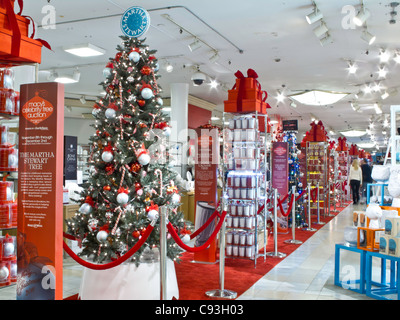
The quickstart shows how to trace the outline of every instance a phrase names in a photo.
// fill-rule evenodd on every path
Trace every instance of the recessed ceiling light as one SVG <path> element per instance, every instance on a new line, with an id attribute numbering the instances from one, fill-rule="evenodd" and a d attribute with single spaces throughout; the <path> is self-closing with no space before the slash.
<path id="1" fill-rule="evenodd" d="M 90 57 L 104 55 L 106 51 L 103 49 L 89 43 L 84 44 L 76 45 L 65 47 L 63 47 L 63 50 L 74 55 L 82 57 Z"/>
<path id="2" fill-rule="evenodd" d="M 350 74 L 354 74 L 357 72 L 357 68 L 358 69 L 356 64 L 354 63 L 349 63 L 348 71 Z"/>
<path id="3" fill-rule="evenodd" d="M 375 145 L 375 143 L 357 143 L 357 146 L 363 149 L 369 149 L 374 147 Z"/>
<path id="4" fill-rule="evenodd" d="M 380 55 L 380 61 L 383 63 L 387 63 L 389 61 L 390 57 L 390 52 L 389 52 L 386 50 L 381 50 Z"/>

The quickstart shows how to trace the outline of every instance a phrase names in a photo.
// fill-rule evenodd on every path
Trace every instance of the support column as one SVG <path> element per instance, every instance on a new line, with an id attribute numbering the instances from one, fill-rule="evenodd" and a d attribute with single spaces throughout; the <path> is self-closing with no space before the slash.
<path id="1" fill-rule="evenodd" d="M 171 130 L 170 141 L 172 146 L 178 145 L 181 149 L 170 150 L 171 154 L 175 156 L 178 154 L 177 161 L 177 165 L 182 165 L 182 172 L 180 172 L 183 176 L 186 172 L 187 159 L 188 143 L 187 139 L 188 133 L 188 98 L 189 84 L 185 83 L 174 83 L 170 85 L 171 93 L 171 108 L 170 119 Z"/>

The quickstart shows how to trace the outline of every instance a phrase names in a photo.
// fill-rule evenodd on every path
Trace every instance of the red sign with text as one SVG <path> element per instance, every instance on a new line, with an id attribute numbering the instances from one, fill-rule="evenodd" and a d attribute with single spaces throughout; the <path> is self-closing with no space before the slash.
<path id="1" fill-rule="evenodd" d="M 18 265 L 17 300 L 63 300 L 63 289 L 62 285 L 63 277 L 63 241 L 63 150 L 64 128 L 64 85 L 56 83 L 36 83 L 21 86 L 21 110 L 19 122 L 19 170 L 18 193 Z"/>

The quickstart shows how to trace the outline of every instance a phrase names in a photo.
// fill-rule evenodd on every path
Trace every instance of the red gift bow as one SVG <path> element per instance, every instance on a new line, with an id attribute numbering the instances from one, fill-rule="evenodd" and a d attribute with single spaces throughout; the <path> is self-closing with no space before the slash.
<path id="1" fill-rule="evenodd" d="M 107 151 L 112 153 L 112 148 L 111 144 L 109 144 L 105 147 L 104 147 L 103 151 Z"/>
<path id="2" fill-rule="evenodd" d="M 94 206 L 94 202 L 92 198 L 89 196 L 87 196 L 85 200 L 85 204 L 86 203 L 93 207 Z"/>
<path id="3" fill-rule="evenodd" d="M 146 211 L 148 212 L 152 210 L 154 210 L 158 211 L 159 209 L 158 205 L 153 203 L 151 203 L 151 205 L 146 207 Z"/>
<path id="4" fill-rule="evenodd" d="M 128 188 L 124 188 L 122 187 L 118 189 L 118 193 L 124 193 L 128 194 L 129 193 L 129 189 Z"/>

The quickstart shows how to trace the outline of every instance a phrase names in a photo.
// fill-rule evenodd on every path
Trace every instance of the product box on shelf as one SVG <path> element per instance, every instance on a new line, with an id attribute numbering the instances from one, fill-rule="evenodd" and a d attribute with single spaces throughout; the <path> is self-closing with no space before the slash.
<path id="1" fill-rule="evenodd" d="M 10 146 L 0 146 L 0 171 L 17 171 L 18 167 L 18 149 L 16 149 Z"/>
<path id="2" fill-rule="evenodd" d="M 391 236 L 394 237 L 400 237 L 400 217 L 398 216 L 391 216 L 386 218 L 384 222 L 385 235 Z"/>
<path id="3" fill-rule="evenodd" d="M 8 68 L 1 68 L 0 71 L 0 89 L 6 89 L 13 90 L 14 88 L 14 74 L 12 69 Z"/>
<path id="4" fill-rule="evenodd" d="M 15 259 L 16 257 L 16 237 L 14 236 L 9 236 L 8 234 L 5 236 L 0 238 L 0 240 L 2 243 L 2 261 L 10 261 Z"/>
<path id="5" fill-rule="evenodd" d="M 358 227 L 366 227 L 366 218 L 365 211 L 354 211 L 353 214 L 353 226 Z"/>
<path id="6" fill-rule="evenodd" d="M 10 263 L 6 261 L 0 261 L 0 287 L 7 286 L 11 284 L 10 271 Z"/>
<path id="7" fill-rule="evenodd" d="M 388 254 L 388 247 L 389 239 L 390 237 L 385 235 L 381 235 L 379 239 L 379 252 L 383 254 Z"/>

